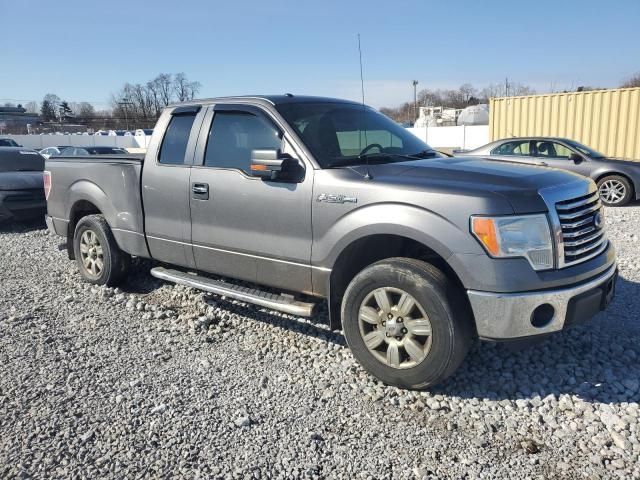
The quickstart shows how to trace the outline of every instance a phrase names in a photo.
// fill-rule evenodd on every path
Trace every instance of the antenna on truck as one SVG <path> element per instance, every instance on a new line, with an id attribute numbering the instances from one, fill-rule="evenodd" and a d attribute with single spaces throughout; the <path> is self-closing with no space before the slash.
<path id="1" fill-rule="evenodd" d="M 365 143 L 368 145 L 366 129 L 365 120 L 365 96 L 364 89 L 363 72 L 362 53 L 361 44 L 360 33 L 357 34 L 358 44 L 359 57 L 360 75 L 361 83 L 362 105 L 362 124 L 364 128 Z M 367 156 L 366 161 L 367 170 L 364 179 L 372 179 L 369 169 L 369 161 Z M 359 132 L 359 147 L 361 153 L 362 151 L 362 132 Z"/>

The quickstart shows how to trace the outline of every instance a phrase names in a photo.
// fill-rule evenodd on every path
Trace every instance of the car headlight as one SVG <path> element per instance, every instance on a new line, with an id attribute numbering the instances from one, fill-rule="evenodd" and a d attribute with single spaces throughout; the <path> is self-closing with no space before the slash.
<path id="1" fill-rule="evenodd" d="M 535 270 L 541 270 L 553 268 L 554 264 L 553 246 L 549 224 L 546 215 L 542 214 L 534 215 L 510 216 L 489 217 L 483 216 L 471 216 L 471 231 L 491 256 L 496 258 L 523 257 L 527 259 Z"/>

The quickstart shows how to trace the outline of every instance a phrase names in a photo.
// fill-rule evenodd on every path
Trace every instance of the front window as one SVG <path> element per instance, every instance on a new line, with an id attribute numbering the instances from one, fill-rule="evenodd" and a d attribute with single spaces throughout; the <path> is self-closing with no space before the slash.
<path id="1" fill-rule="evenodd" d="M 536 151 L 538 157 L 550 158 L 561 158 L 568 159 L 570 155 L 574 152 L 564 145 L 556 142 L 544 141 L 537 141 L 536 144 Z"/>
<path id="2" fill-rule="evenodd" d="M 439 155 L 425 143 L 392 120 L 371 108 L 355 104 L 335 103 L 292 103 L 276 106 L 280 113 L 294 129 L 311 151 L 322 168 L 330 168 L 335 166 L 364 163 L 374 159 L 379 162 L 403 161 Z"/>
<path id="3" fill-rule="evenodd" d="M 282 149 L 282 134 L 272 123 L 261 117 L 248 112 L 234 111 L 217 111 L 214 116 L 206 148 L 204 166 L 211 167 L 237 169 L 250 175 L 251 156 L 252 150 L 273 149 Z"/>

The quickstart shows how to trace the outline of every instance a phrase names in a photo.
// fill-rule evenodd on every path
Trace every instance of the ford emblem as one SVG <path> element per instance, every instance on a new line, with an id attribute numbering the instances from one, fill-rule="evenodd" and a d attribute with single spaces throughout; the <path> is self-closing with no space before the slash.
<path id="1" fill-rule="evenodd" d="M 602 212 L 597 212 L 594 216 L 594 224 L 596 228 L 601 228 L 604 222 L 604 219 L 602 214 L 600 213 Z"/>

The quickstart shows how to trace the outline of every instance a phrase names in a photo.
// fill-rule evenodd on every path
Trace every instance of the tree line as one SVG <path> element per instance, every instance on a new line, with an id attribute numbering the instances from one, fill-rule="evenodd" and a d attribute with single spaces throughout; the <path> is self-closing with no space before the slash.
<path id="1" fill-rule="evenodd" d="M 201 88 L 200 82 L 190 81 L 184 73 L 171 74 L 161 73 L 151 80 L 144 83 L 125 83 L 116 93 L 111 95 L 110 109 L 98 110 L 90 102 L 71 102 L 61 99 L 58 95 L 50 93 L 45 95 L 38 110 L 37 102 L 30 102 L 24 106 L 26 110 L 33 113 L 39 112 L 41 121 L 50 124 L 59 124 L 60 129 L 65 124 L 81 124 L 95 130 L 153 128 L 163 108 L 171 103 L 191 100 L 197 95 Z"/>
<path id="2" fill-rule="evenodd" d="M 468 82 L 455 89 L 422 89 L 417 94 L 417 106 L 440 106 L 457 109 L 488 102 L 491 97 L 530 95 L 537 93 L 534 89 L 527 85 L 516 82 L 512 82 L 507 79 L 504 83 L 490 84 L 479 90 Z M 416 105 L 412 100 L 395 107 L 384 107 L 380 109 L 381 112 L 399 122 L 412 122 L 417 118 Z"/>
<path id="3" fill-rule="evenodd" d="M 537 93 L 534 89 L 527 85 L 506 79 L 504 83 L 493 83 L 479 90 L 469 83 L 462 84 L 458 89 L 423 89 L 417 93 L 417 107 L 424 106 L 440 106 L 458 109 L 473 105 L 484 103 L 489 103 L 489 99 L 493 97 L 500 97 L 530 95 Z M 418 115 L 415 104 L 412 100 L 395 107 L 384 107 L 380 109 L 382 113 L 401 123 L 413 123 Z M 640 87 L 640 71 L 620 83 L 620 88 Z M 605 87 L 579 86 L 576 91 L 583 91 L 603 89 Z"/>

